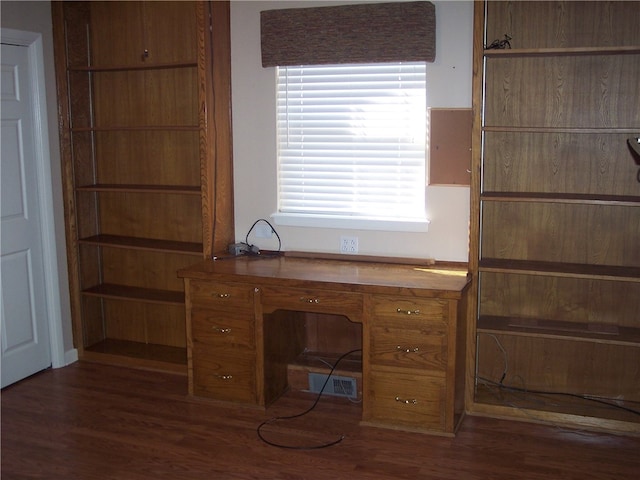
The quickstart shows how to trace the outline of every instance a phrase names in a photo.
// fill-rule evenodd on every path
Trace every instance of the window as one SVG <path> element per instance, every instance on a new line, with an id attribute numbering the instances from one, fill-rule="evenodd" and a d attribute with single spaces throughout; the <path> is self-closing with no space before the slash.
<path id="1" fill-rule="evenodd" d="M 397 63 L 279 67 L 277 73 L 278 195 L 278 213 L 274 216 L 279 223 L 367 228 L 423 231 L 426 227 L 425 201 L 426 91 L 426 62 L 403 62 Z M 327 220 L 346 222 L 341 224 L 328 225 Z M 303 222 L 290 223 L 292 218 Z"/>

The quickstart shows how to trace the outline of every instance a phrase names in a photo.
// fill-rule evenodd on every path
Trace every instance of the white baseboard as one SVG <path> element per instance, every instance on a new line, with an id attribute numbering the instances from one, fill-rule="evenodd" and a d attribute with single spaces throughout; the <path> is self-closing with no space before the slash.
<path id="1" fill-rule="evenodd" d="M 78 353 L 77 349 L 74 348 L 65 352 L 64 357 L 64 366 L 65 366 L 69 365 L 78 361 Z"/>

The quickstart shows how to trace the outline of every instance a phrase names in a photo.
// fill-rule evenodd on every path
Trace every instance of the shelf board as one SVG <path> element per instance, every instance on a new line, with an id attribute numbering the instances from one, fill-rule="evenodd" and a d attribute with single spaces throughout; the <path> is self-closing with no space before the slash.
<path id="1" fill-rule="evenodd" d="M 198 131 L 201 127 L 197 125 L 128 125 L 130 126 L 121 125 L 119 126 L 102 126 L 100 127 L 92 126 L 74 127 L 69 130 L 73 133 L 84 132 L 112 132 L 135 131 Z"/>
<path id="2" fill-rule="evenodd" d="M 556 424 L 566 424 L 575 427 L 576 425 L 616 432 L 633 432 L 637 434 L 640 421 L 640 415 L 597 402 L 572 396 L 556 394 L 541 394 L 530 392 L 514 391 L 507 388 L 483 383 L 479 380 L 474 399 L 473 411 L 508 418 L 518 417 L 524 420 L 532 421 L 549 422 Z M 618 405 L 635 410 L 640 409 L 640 405 L 636 402 L 619 400 Z"/>
<path id="3" fill-rule="evenodd" d="M 187 375 L 187 354 L 185 348 L 112 339 L 106 339 L 83 349 L 82 360 L 135 367 L 141 367 L 156 370 L 178 373 Z"/>
<path id="4" fill-rule="evenodd" d="M 601 47 L 570 47 L 548 48 L 505 49 L 485 49 L 484 52 L 485 57 L 503 58 L 522 57 L 537 57 L 560 56 L 602 55 L 615 55 L 636 54 L 640 54 L 640 46 L 605 46 Z"/>
<path id="5" fill-rule="evenodd" d="M 183 292 L 136 287 L 104 283 L 81 291 L 83 295 L 120 300 L 159 304 L 176 305 L 184 305 L 185 298 Z"/>
<path id="6" fill-rule="evenodd" d="M 193 62 L 160 63 L 156 64 L 150 63 L 146 64 L 142 63 L 138 65 L 122 65 L 104 66 L 96 65 L 74 66 L 68 66 L 66 70 L 73 72 L 107 72 L 130 71 L 141 71 L 166 69 L 194 68 L 198 66 L 197 60 Z"/>
<path id="7" fill-rule="evenodd" d="M 640 196 L 622 195 L 602 195 L 567 193 L 535 192 L 485 192 L 481 194 L 481 201 L 493 201 L 500 202 L 504 201 L 513 202 L 559 203 L 589 204 L 606 205 L 631 206 L 636 206 L 640 205 Z"/>
<path id="8" fill-rule="evenodd" d="M 93 236 L 80 239 L 78 243 L 85 244 L 89 244 L 107 247 L 122 248 L 180 254 L 195 255 L 201 256 L 203 252 L 203 248 L 202 244 L 193 242 L 184 242 L 123 236 L 103 234 Z"/>
<path id="9" fill-rule="evenodd" d="M 568 263 L 533 261 L 487 258 L 479 260 L 479 272 L 493 272 L 565 277 L 598 279 L 618 281 L 640 282 L 640 267 L 631 267 L 600 265 L 592 265 Z"/>
<path id="10" fill-rule="evenodd" d="M 625 327 L 608 324 L 593 324 L 582 322 L 572 322 L 544 319 L 516 317 L 480 315 L 477 324 L 478 332 L 486 333 L 570 340 L 640 347 L 640 328 Z"/>
<path id="11" fill-rule="evenodd" d="M 153 185 L 131 184 L 127 185 L 119 184 L 95 184 L 77 187 L 78 191 L 99 192 L 130 193 L 147 193 L 170 194 L 201 195 L 201 190 L 200 186 L 166 185 Z"/>

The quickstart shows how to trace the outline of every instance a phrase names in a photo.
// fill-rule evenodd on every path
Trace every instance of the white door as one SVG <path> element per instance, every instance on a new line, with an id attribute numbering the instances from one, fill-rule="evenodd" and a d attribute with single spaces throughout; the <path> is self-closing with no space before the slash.
<path id="1" fill-rule="evenodd" d="M 1 193 L 0 198 L 1 222 L 0 226 L 1 274 L 1 386 L 4 387 L 51 365 L 51 350 L 48 327 L 47 306 L 40 208 L 38 189 L 38 172 L 36 162 L 36 141 L 34 111 L 34 84 L 28 56 L 28 48 L 24 46 L 7 45 L 3 43 L 1 53 L 1 154 L 0 161 Z"/>

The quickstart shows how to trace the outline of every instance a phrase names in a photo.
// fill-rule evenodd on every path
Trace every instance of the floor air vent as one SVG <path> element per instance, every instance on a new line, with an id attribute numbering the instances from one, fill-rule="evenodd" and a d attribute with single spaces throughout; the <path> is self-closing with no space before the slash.
<path id="1" fill-rule="evenodd" d="M 332 375 L 324 388 L 323 393 L 328 395 L 352 398 L 356 400 L 358 396 L 356 379 L 351 377 L 336 376 Z M 319 393 L 321 390 L 327 378 L 327 374 L 309 373 L 309 391 L 313 393 Z"/>

